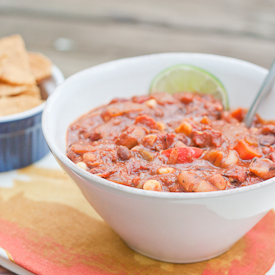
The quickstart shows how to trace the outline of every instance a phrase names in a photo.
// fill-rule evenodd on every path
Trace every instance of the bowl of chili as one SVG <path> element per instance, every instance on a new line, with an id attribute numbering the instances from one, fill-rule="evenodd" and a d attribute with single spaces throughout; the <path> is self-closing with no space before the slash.
<path id="1" fill-rule="evenodd" d="M 206 54 L 184 53 L 165 53 L 124 59 L 110 62 L 87 69 L 74 75 L 66 80 L 47 101 L 42 120 L 43 133 L 52 152 L 60 165 L 77 184 L 88 201 L 102 217 L 132 249 L 145 255 L 163 261 L 178 263 L 189 263 L 205 260 L 216 256 L 226 251 L 258 222 L 274 205 L 275 181 L 272 174 L 273 156 L 271 137 L 264 137 L 273 135 L 272 122 L 267 128 L 263 121 L 275 119 L 272 104 L 275 99 L 275 91 L 269 94 L 259 112 L 260 117 L 253 126 L 259 130 L 260 138 L 268 143 L 256 147 L 252 129 L 244 129 L 239 118 L 242 114 L 237 108 L 248 108 L 267 73 L 266 69 L 250 63 L 232 58 Z M 214 75 L 223 83 L 228 93 L 230 106 L 235 112 L 225 112 L 215 99 L 196 95 L 189 96 L 176 95 L 162 103 L 164 96 L 155 95 L 147 96 L 151 80 L 165 68 L 178 64 L 187 64 L 200 67 Z M 165 114 L 152 117 L 150 112 L 155 105 Z M 175 125 L 172 122 L 182 120 L 182 114 L 188 117 L 186 110 L 190 111 L 189 119 Z M 228 127 L 223 131 L 224 141 L 216 132 L 219 127 Z M 195 113 L 201 116 L 198 124 L 190 119 Z M 151 146 L 165 133 L 165 146 L 161 142 Z M 217 126 L 212 130 L 206 125 L 208 120 Z M 198 103 L 185 107 L 190 98 Z M 222 178 L 216 178 L 217 171 L 223 171 Z M 206 139 L 201 137 L 204 132 L 211 133 Z M 172 139 L 171 144 L 167 145 L 168 139 Z M 222 151 L 222 144 L 227 144 Z M 92 130 L 95 125 L 98 131 Z M 238 161 L 232 164 L 237 157 Z"/>

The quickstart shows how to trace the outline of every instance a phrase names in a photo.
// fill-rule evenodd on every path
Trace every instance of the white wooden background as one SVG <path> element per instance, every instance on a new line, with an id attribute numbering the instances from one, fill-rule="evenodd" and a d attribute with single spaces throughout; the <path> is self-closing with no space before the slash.
<path id="1" fill-rule="evenodd" d="M 16 33 L 22 34 L 29 50 L 42 52 L 48 56 L 59 66 L 66 76 L 93 65 L 119 58 L 161 52 L 171 52 L 178 51 L 211 53 L 240 58 L 268 68 L 275 56 L 275 0 L 160 0 L 140 0 L 136 1 L 124 0 L 51 0 L 44 1 L 36 0 L 0 0 L 0 37 Z"/>

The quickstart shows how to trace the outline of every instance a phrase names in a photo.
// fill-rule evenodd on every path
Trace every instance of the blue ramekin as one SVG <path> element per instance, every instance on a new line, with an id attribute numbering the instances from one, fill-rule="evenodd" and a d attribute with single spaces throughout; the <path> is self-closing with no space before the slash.
<path id="1" fill-rule="evenodd" d="M 48 145 L 47 145 L 42 132 L 41 121 L 42 114 L 45 104 L 44 103 L 27 111 L 12 115 L 0 117 L 0 173 L 25 167 L 43 158 L 49 151 Z M 46 94 L 50 95 L 58 85 L 64 81 L 64 77 L 61 71 L 55 66 L 52 67 L 52 76 L 39 84 L 42 94 Z"/>

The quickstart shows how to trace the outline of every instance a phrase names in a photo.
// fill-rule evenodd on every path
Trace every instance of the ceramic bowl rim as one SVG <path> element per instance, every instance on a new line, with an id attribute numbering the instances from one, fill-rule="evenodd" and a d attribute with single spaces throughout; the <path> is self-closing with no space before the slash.
<path id="1" fill-rule="evenodd" d="M 218 191 L 208 192 L 181 193 L 163 192 L 149 191 L 126 186 L 112 182 L 94 175 L 80 168 L 67 157 L 58 147 L 55 143 L 48 129 L 48 114 L 55 101 L 59 94 L 64 93 L 63 86 L 70 81 L 77 81 L 79 76 L 88 72 L 96 71 L 104 68 L 105 67 L 120 65 L 124 63 L 139 61 L 140 60 L 161 57 L 177 56 L 178 55 L 185 56 L 183 55 L 204 58 L 210 58 L 233 62 L 252 67 L 263 73 L 267 74 L 267 69 L 264 68 L 252 63 L 235 58 L 217 55 L 201 53 L 192 53 L 178 52 L 176 53 L 161 53 L 125 58 L 103 63 L 86 69 L 76 73 L 65 80 L 62 84 L 58 86 L 53 94 L 48 99 L 42 115 L 42 128 L 46 141 L 52 152 L 56 157 L 72 171 L 87 181 L 88 183 L 95 182 L 97 186 L 103 188 L 103 187 L 138 196 L 162 199 L 183 200 L 190 200 L 206 198 L 220 197 L 245 193 L 262 188 L 275 183 L 275 178 L 270 179 L 256 184 L 235 189 Z"/>

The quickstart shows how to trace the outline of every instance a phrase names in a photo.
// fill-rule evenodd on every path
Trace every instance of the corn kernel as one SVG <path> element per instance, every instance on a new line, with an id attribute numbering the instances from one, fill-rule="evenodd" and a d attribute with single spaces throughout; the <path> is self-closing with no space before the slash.
<path id="1" fill-rule="evenodd" d="M 154 99 L 149 99 L 151 100 L 147 100 L 145 103 L 148 107 L 153 108 L 157 105 L 157 101 Z"/>
<path id="2" fill-rule="evenodd" d="M 192 126 L 187 122 L 185 121 L 179 125 L 175 130 L 176 133 L 182 133 L 188 136 L 190 135 L 192 131 Z"/>
<path id="3" fill-rule="evenodd" d="M 158 191 L 162 191 L 162 186 L 159 181 L 153 180 L 149 180 L 145 182 L 143 186 L 144 191 L 145 190 Z"/>
<path id="4" fill-rule="evenodd" d="M 157 124 L 156 122 L 158 130 L 162 131 L 166 129 L 166 125 L 165 124 L 161 122 L 157 122 Z"/>
<path id="5" fill-rule="evenodd" d="M 85 162 L 78 162 L 76 165 L 80 168 L 82 169 L 87 170 L 87 166 Z"/>
<path id="6" fill-rule="evenodd" d="M 201 123 L 206 124 L 208 124 L 209 126 L 210 122 L 210 119 L 208 117 L 204 116 L 201 121 Z"/>
<path id="7" fill-rule="evenodd" d="M 166 174 L 173 173 L 174 172 L 174 168 L 168 167 L 162 167 L 157 170 L 158 174 Z"/>

